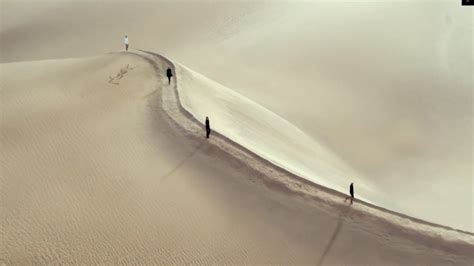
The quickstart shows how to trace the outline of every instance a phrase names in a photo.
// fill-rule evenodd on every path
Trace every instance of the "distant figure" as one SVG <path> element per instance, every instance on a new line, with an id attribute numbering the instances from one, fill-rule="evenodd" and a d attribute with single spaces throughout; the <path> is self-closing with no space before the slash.
<path id="1" fill-rule="evenodd" d="M 169 81 L 169 85 L 170 83 L 171 77 L 173 76 L 172 71 L 169 67 L 167 70 L 166 76 L 167 75 Z"/>
<path id="2" fill-rule="evenodd" d="M 351 205 L 352 205 L 354 197 L 354 191 L 353 182 L 352 184 L 351 182 L 349 191 L 350 193 L 350 198 L 349 196 L 345 198 L 345 200 L 346 202 L 349 198 L 351 201 Z"/>
<path id="3" fill-rule="evenodd" d="M 209 138 L 209 136 L 211 132 L 209 119 L 207 116 L 205 121 L 206 133 L 206 138 Z"/>
<path id="4" fill-rule="evenodd" d="M 125 35 L 124 40 L 125 48 L 127 52 L 128 50 L 129 44 L 129 40 L 127 35 Z"/>

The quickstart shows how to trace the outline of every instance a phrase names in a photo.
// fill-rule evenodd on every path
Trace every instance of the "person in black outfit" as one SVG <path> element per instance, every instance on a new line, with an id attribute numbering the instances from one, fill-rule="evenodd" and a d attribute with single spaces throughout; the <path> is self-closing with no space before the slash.
<path id="1" fill-rule="evenodd" d="M 353 182 L 352 184 L 351 182 L 349 191 L 350 193 L 350 198 L 349 196 L 345 198 L 345 200 L 346 202 L 349 198 L 351 201 L 351 205 L 352 205 L 354 198 L 354 191 Z"/>
<path id="2" fill-rule="evenodd" d="M 169 85 L 170 83 L 171 77 L 173 76 L 172 71 L 169 67 L 167 70 L 167 76 L 169 81 Z"/>
<path id="3" fill-rule="evenodd" d="M 209 138 L 209 136 L 211 132 L 209 119 L 207 116 L 205 121 L 206 133 L 206 138 Z"/>

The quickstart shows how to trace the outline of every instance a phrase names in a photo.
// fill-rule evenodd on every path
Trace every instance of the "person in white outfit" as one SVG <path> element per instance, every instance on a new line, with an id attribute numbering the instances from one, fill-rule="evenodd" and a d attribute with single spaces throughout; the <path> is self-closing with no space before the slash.
<path id="1" fill-rule="evenodd" d="M 124 40 L 125 48 L 127 52 L 128 50 L 129 44 L 129 40 L 127 35 L 125 35 Z"/>

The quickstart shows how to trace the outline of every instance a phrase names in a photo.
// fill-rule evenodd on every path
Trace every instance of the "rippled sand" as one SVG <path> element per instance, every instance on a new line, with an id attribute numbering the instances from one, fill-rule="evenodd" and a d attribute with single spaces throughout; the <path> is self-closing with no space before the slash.
<path id="1" fill-rule="evenodd" d="M 472 246 L 457 246 L 443 240 L 428 242 L 423 238 L 417 240 L 370 219 L 363 218 L 349 208 L 332 208 L 330 204 L 288 191 L 258 175 L 253 170 L 202 138 L 189 135 L 173 122 L 162 107 L 173 102 L 162 102 L 163 92 L 174 89 L 163 76 L 167 61 L 160 61 L 156 69 L 140 56 L 130 53 L 116 53 L 97 57 L 2 64 L 1 94 L 2 104 L 1 141 L 2 145 L 1 198 L 1 234 L 0 259 L 7 264 L 68 264 L 119 263 L 208 264 L 213 263 L 348 264 L 473 264 Z"/>

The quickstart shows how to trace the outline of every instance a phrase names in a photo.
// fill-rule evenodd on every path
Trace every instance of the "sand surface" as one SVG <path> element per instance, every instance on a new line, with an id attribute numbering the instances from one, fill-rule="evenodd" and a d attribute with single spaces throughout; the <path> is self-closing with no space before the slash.
<path id="1" fill-rule="evenodd" d="M 6 264 L 135 263 L 237 263 L 258 264 L 262 263 L 355 264 L 425 264 L 430 265 L 473 264 L 473 246 L 466 242 L 447 242 L 441 238 L 427 243 L 424 238 L 414 238 L 360 215 L 344 205 L 334 209 L 327 203 L 284 191 L 258 177 L 253 170 L 203 138 L 188 134 L 174 122 L 163 108 L 173 104 L 173 99 L 162 97 L 174 89 L 161 74 L 169 64 L 154 57 L 147 58 L 157 62 L 154 67 L 140 56 L 130 53 L 115 53 L 89 58 L 2 64 L 2 159 L 1 194 L 2 201 L 1 258 Z"/>
<path id="2" fill-rule="evenodd" d="M 0 0 L 0 127 L 1 131 L 0 212 L 0 264 L 189 263 L 277 264 L 474 265 L 473 125 L 472 10 L 451 1 L 370 2 L 326 1 L 300 2 L 160 2 L 20 1 Z M 322 185 L 342 192 L 351 181 L 356 181 L 356 195 L 399 214 L 358 201 L 350 208 L 342 203 L 343 194 L 308 182 L 274 165 L 278 165 Z M 216 130 L 211 141 L 203 140 L 201 120 L 209 112 Z M 169 87 L 162 73 L 170 65 L 178 75 Z M 123 35 L 129 34 L 132 52 L 121 53 Z M 154 51 L 172 58 L 174 63 L 138 49 Z M 249 131 L 239 129 L 234 121 L 249 122 Z M 199 98 L 200 91 L 217 97 Z M 312 145 L 299 146 L 304 137 Z M 274 166 L 247 149 L 273 162 Z M 257 109 L 260 116 L 248 116 Z M 427 223 L 402 214 L 436 223 Z M 214 109 L 226 112 L 212 114 Z"/>
<path id="3" fill-rule="evenodd" d="M 15 1 L 1 0 L 0 62 L 91 56 L 122 49 L 122 35 L 129 34 L 132 49 L 143 49 L 164 54 L 260 104 L 297 127 L 318 143 L 335 154 L 353 169 L 333 178 L 344 184 L 356 182 L 357 187 L 371 187 L 373 191 L 359 191 L 360 195 L 378 194 L 374 201 L 379 205 L 439 224 L 473 232 L 474 220 L 472 137 L 473 72 L 472 63 L 472 9 L 463 7 L 456 1 L 374 1 L 252 2 L 238 1 L 228 2 L 194 1 L 164 2 L 160 1 L 130 2 L 103 1 L 99 3 L 87 1 Z"/>

